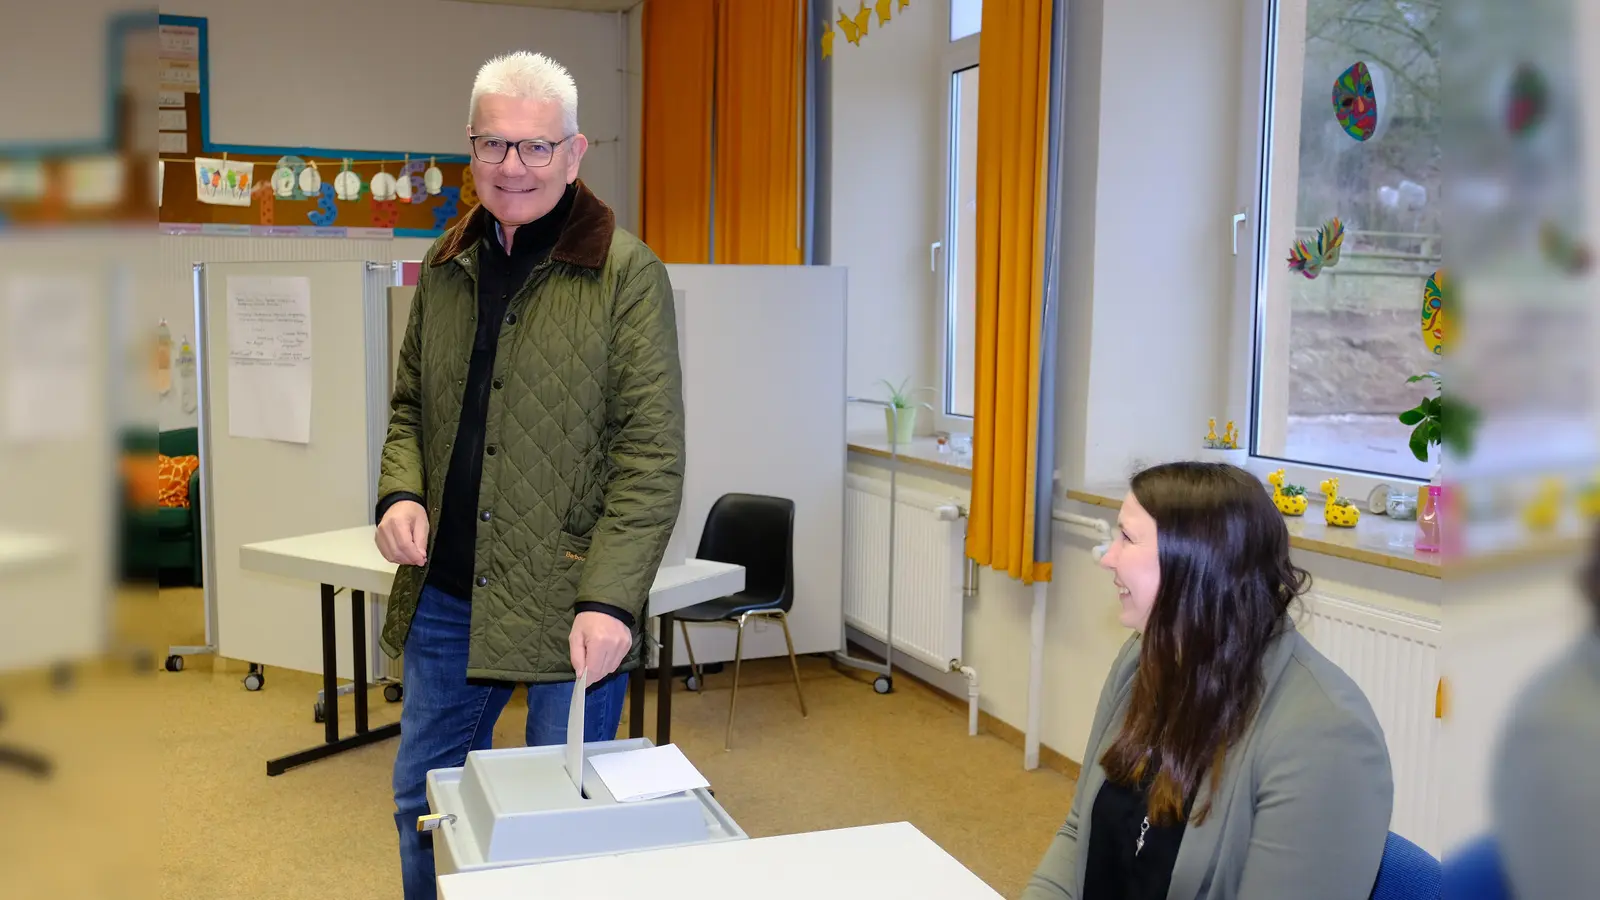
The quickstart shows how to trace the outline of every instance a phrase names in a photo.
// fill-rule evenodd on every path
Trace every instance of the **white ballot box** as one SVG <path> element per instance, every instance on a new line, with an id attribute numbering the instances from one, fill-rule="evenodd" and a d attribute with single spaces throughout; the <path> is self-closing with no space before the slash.
<path id="1" fill-rule="evenodd" d="M 431 770 L 427 776 L 427 795 L 432 813 L 425 824 L 433 830 L 436 873 L 442 875 L 601 855 L 743 839 L 747 837 L 705 787 L 645 800 L 623 803 L 614 798 L 591 764 L 594 756 L 653 747 L 646 737 L 584 744 L 581 757 L 582 785 L 569 774 L 566 746 L 491 749 L 469 753 L 464 767 Z"/>

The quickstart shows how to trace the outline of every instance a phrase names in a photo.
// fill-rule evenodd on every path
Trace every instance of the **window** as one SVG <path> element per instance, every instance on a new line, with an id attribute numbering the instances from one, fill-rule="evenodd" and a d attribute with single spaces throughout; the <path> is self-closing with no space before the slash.
<path id="1" fill-rule="evenodd" d="M 954 42 L 979 33 L 981 27 L 982 7 L 982 0 L 950 0 L 950 40 Z"/>
<path id="2" fill-rule="evenodd" d="M 978 67 L 974 65 L 953 72 L 950 81 L 948 155 L 944 243 L 947 251 L 944 276 L 945 328 L 943 395 L 945 416 L 970 419 L 974 414 L 976 274 L 975 265 L 976 227 L 976 159 L 977 143 Z"/>
<path id="3" fill-rule="evenodd" d="M 1439 367 L 1419 328 L 1424 286 L 1441 265 L 1441 0 L 1279 0 L 1270 4 L 1262 167 L 1256 214 L 1256 261 L 1249 288 L 1255 311 L 1255 363 L 1252 389 L 1253 455 L 1307 465 L 1418 479 L 1430 478 L 1435 464 L 1416 460 L 1408 445 L 1411 429 L 1397 418 L 1427 395 L 1427 384 L 1407 384 L 1407 377 Z M 1320 230 L 1337 217 L 1344 226 L 1339 260 L 1312 278 L 1291 270 L 1288 260 L 1298 240 L 1315 246 Z"/>

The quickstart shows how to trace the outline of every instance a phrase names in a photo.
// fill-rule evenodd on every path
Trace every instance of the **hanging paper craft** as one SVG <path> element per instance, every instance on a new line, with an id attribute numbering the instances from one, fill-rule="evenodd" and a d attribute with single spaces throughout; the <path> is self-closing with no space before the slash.
<path id="1" fill-rule="evenodd" d="M 470 209 L 478 203 L 478 196 L 475 190 L 475 183 L 470 166 L 462 168 L 462 186 L 459 191 L 458 196 L 460 203 Z"/>
<path id="2" fill-rule="evenodd" d="M 1288 261 L 1290 270 L 1301 274 L 1308 279 L 1316 279 L 1324 268 L 1331 268 L 1339 262 L 1344 234 L 1344 228 L 1340 219 L 1336 217 L 1330 220 L 1321 227 L 1314 242 L 1303 239 L 1297 240 L 1291 249 Z"/>
<path id="3" fill-rule="evenodd" d="M 350 160 L 346 159 L 343 163 L 343 169 L 335 179 L 333 186 L 338 200 L 350 202 L 359 199 L 361 188 L 361 182 L 359 176 L 350 169 Z"/>
<path id="4" fill-rule="evenodd" d="M 273 191 L 278 198 L 290 199 L 294 197 L 297 179 L 297 168 L 295 164 L 299 162 L 298 158 L 284 157 L 279 160 L 278 166 L 273 174 L 271 183 Z"/>
<path id="5" fill-rule="evenodd" d="M 181 389 L 181 401 L 183 413 L 195 413 L 197 396 L 196 385 L 196 356 L 186 335 L 180 346 L 176 361 Z"/>
<path id="6" fill-rule="evenodd" d="M 1337 120 L 1345 132 L 1355 140 L 1365 142 L 1375 134 L 1378 122 L 1378 103 L 1372 73 L 1364 62 L 1356 62 L 1339 76 L 1333 88 L 1332 99 Z"/>
<path id="7" fill-rule="evenodd" d="M 855 23 L 861 36 L 864 37 L 868 34 L 871 17 L 871 10 L 868 8 L 863 0 L 855 17 Z"/>
<path id="8" fill-rule="evenodd" d="M 371 179 L 370 187 L 374 201 L 383 202 L 394 200 L 396 196 L 396 179 L 380 168 L 380 172 Z"/>
<path id="9" fill-rule="evenodd" d="M 196 177 L 197 200 L 205 204 L 249 207 L 251 203 L 252 178 L 254 163 L 195 157 L 194 162 Z"/>
<path id="10" fill-rule="evenodd" d="M 155 348 L 155 387 L 158 394 L 165 397 L 170 391 L 172 380 L 173 347 L 171 334 L 166 319 L 162 318 L 158 324 Z"/>
<path id="11" fill-rule="evenodd" d="M 372 227 L 379 228 L 393 228 L 398 225 L 399 217 L 398 201 L 392 200 L 374 200 L 371 204 L 372 213 L 371 222 Z"/>
<path id="12" fill-rule="evenodd" d="M 321 186 L 321 177 L 315 161 L 311 161 L 299 173 L 297 181 L 299 192 L 306 198 L 319 196 Z"/>
<path id="13" fill-rule="evenodd" d="M 1422 311 L 1422 336 L 1431 353 L 1442 356 L 1445 337 L 1445 325 L 1444 294 L 1446 286 L 1446 271 L 1442 269 L 1435 272 L 1425 283 Z"/>
<path id="14" fill-rule="evenodd" d="M 427 195 L 438 195 L 441 191 L 443 184 L 443 176 L 441 170 L 436 166 L 434 158 L 430 158 L 428 167 L 423 177 L 423 181 Z"/>
<path id="15" fill-rule="evenodd" d="M 421 162 L 411 162 L 408 156 L 403 164 L 400 174 L 396 177 L 395 191 L 397 199 L 405 203 L 420 202 L 424 194 L 421 183 L 421 176 L 417 174 L 421 169 Z"/>
<path id="16" fill-rule="evenodd" d="M 876 0 L 876 10 L 878 17 L 880 28 L 891 20 L 891 7 L 893 0 Z"/>
<path id="17" fill-rule="evenodd" d="M 275 198 L 273 186 L 266 182 L 258 182 L 254 190 L 258 211 L 259 225 L 268 226 L 275 224 Z"/>
<path id="18" fill-rule="evenodd" d="M 823 33 L 821 37 L 821 54 L 822 58 L 828 58 L 832 56 L 833 44 L 836 34 L 832 27 L 832 22 L 828 20 L 824 20 L 823 25 Z"/>
<path id="19" fill-rule="evenodd" d="M 1522 137 L 1532 133 L 1542 124 L 1547 115 L 1549 87 L 1539 70 L 1530 64 L 1524 63 L 1518 66 L 1511 79 L 1506 114 L 1506 125 L 1513 136 Z"/>
<path id="20" fill-rule="evenodd" d="M 434 223 L 434 230 L 442 230 L 457 213 L 459 200 L 462 195 L 462 189 L 454 187 L 442 188 L 441 194 L 442 202 L 433 207 Z"/>

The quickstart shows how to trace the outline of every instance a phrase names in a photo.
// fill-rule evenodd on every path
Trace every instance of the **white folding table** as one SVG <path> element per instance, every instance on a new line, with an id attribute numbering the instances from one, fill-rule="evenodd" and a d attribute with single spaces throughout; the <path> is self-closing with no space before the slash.
<path id="1" fill-rule="evenodd" d="M 375 526 L 368 525 L 243 545 L 240 549 L 241 569 L 308 581 L 321 584 L 324 718 L 325 738 L 321 745 L 267 761 L 269 777 L 307 763 L 398 735 L 399 722 L 369 729 L 366 691 L 367 659 L 365 616 L 366 593 L 389 594 L 398 565 L 385 560 L 375 545 Z M 661 646 L 656 743 L 666 743 L 669 735 L 672 613 L 679 609 L 738 592 L 744 589 L 745 571 L 742 566 L 692 558 L 681 565 L 661 567 L 653 582 L 644 615 L 660 618 Z M 351 591 L 355 733 L 348 737 L 339 737 L 336 639 L 334 598 L 341 587 Z M 642 736 L 644 693 L 642 670 L 631 678 L 630 737 Z"/>
<path id="2" fill-rule="evenodd" d="M 728 900 L 760 897 L 764 900 L 799 900 L 865 898 L 872 900 L 999 900 L 1000 895 L 911 824 L 902 822 L 737 841 L 700 844 L 440 876 L 438 883 L 440 900 L 522 900 L 529 897 L 581 897 L 587 900 L 633 900 L 647 893 L 653 900 Z"/>

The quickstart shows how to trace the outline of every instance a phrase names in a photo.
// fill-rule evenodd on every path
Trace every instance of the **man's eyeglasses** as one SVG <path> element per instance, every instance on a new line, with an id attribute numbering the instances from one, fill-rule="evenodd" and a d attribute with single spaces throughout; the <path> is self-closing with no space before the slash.
<path id="1" fill-rule="evenodd" d="M 507 157 L 513 144 L 521 161 L 527 167 L 545 167 L 551 164 L 558 147 L 570 139 L 570 137 L 555 142 L 533 139 L 514 142 L 495 136 L 474 134 L 469 136 L 475 156 L 478 160 L 491 164 L 501 164 Z"/>

